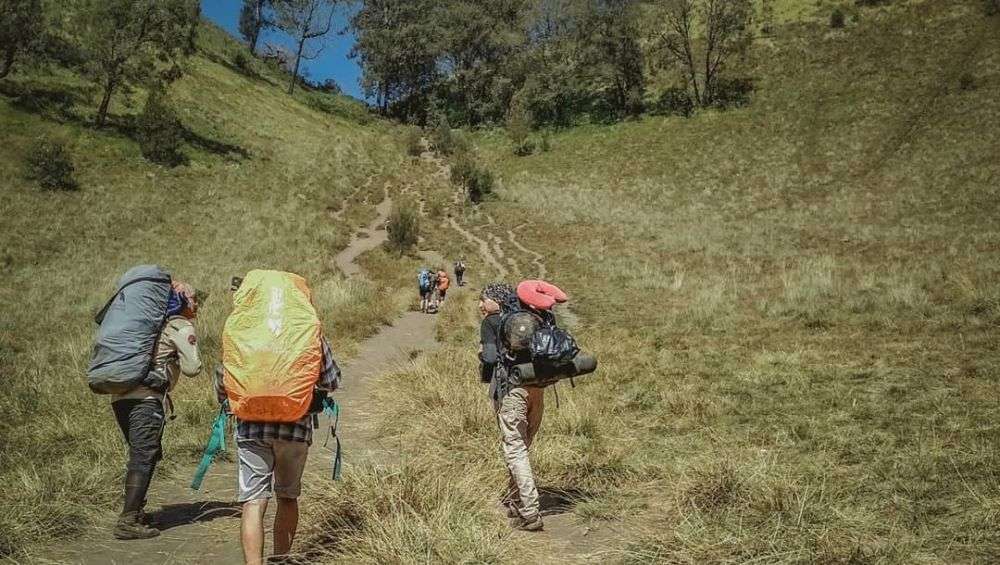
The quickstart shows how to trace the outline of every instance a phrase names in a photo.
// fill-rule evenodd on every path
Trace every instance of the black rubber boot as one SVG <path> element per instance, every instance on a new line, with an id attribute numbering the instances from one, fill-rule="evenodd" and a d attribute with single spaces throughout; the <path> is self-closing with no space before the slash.
<path id="1" fill-rule="evenodd" d="M 160 532 L 143 524 L 143 517 L 142 508 L 145 502 L 145 496 L 149 485 L 151 473 L 140 471 L 127 471 L 125 485 L 125 500 L 124 507 L 114 530 L 114 537 L 123 540 L 146 539 L 158 536 Z"/>
<path id="2" fill-rule="evenodd" d="M 138 511 L 137 510 L 139 522 L 146 525 L 149 525 L 149 516 L 145 513 L 145 509 L 147 502 L 146 500 L 143 500 Z"/>

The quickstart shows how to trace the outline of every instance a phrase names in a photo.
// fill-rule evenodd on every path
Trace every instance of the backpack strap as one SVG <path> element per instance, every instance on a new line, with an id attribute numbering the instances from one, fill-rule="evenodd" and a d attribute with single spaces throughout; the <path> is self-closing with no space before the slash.
<path id="1" fill-rule="evenodd" d="M 201 461 L 196 471 L 191 484 L 192 490 L 199 490 L 206 474 L 217 453 L 225 450 L 225 431 L 228 418 L 226 411 L 226 403 L 220 406 L 220 411 L 214 423 L 210 437 Z"/>
<path id="2" fill-rule="evenodd" d="M 339 421 L 340 410 L 339 406 L 332 398 L 328 397 L 323 400 L 323 411 L 332 421 L 327 439 L 324 443 L 325 448 L 331 437 L 335 440 L 336 444 L 332 464 L 332 480 L 338 480 L 341 478 L 342 456 L 341 442 L 337 433 L 337 429 Z"/>

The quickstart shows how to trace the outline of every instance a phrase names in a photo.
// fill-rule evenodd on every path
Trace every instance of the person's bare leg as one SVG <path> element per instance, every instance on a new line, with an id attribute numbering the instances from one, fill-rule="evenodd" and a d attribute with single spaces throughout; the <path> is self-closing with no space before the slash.
<path id="1" fill-rule="evenodd" d="M 245 563 L 249 565 L 261 565 L 263 561 L 264 539 L 264 518 L 268 504 L 268 499 L 247 501 L 243 505 L 241 527 L 241 539 Z"/>
<path id="2" fill-rule="evenodd" d="M 297 529 L 299 515 L 297 499 L 277 498 L 277 509 L 274 527 L 274 555 L 279 556 L 288 554 L 291 548 Z"/>

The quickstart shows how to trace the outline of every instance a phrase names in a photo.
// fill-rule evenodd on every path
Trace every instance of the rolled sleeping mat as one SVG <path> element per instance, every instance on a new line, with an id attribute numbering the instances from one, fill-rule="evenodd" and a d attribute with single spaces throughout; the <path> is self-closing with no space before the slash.
<path id="1" fill-rule="evenodd" d="M 541 385 L 550 384 L 563 379 L 578 377 L 592 373 L 597 369 L 597 361 L 595 357 L 589 354 L 581 352 L 576 355 L 572 361 L 564 364 L 554 365 L 535 363 L 516 364 L 512 369 L 512 377 L 515 384 L 524 385 Z"/>

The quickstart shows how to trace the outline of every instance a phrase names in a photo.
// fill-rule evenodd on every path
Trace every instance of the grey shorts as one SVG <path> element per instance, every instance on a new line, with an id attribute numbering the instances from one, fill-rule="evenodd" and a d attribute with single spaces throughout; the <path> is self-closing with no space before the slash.
<path id="1" fill-rule="evenodd" d="M 272 491 L 278 498 L 297 499 L 301 491 L 301 481 L 308 453 L 308 444 L 304 442 L 277 440 L 237 440 L 239 503 L 270 498 Z"/>

